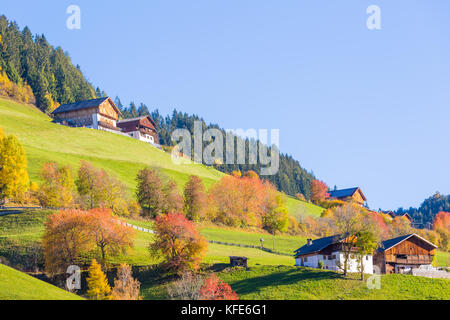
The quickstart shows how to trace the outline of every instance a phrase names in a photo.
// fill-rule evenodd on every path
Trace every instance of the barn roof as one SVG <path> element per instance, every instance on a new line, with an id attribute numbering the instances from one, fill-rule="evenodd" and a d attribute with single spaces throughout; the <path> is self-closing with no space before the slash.
<path id="1" fill-rule="evenodd" d="M 109 101 L 113 107 L 118 113 L 119 114 L 121 114 L 121 112 L 110 98 L 111 97 L 103 97 L 105 98 L 101 98 L 83 101 L 67 104 L 62 105 L 52 112 L 53 115 L 73 111 L 98 107 L 99 106 L 107 100 L 111 100 Z"/>
<path id="2" fill-rule="evenodd" d="M 156 124 L 152 118 L 150 117 L 152 116 L 146 115 L 148 116 L 135 117 L 137 118 L 124 119 L 117 122 L 117 124 L 127 123 L 132 122 L 139 122 L 143 119 L 148 118 L 151 123 L 155 126 L 156 126 Z"/>
<path id="3" fill-rule="evenodd" d="M 367 200 L 362 192 L 359 187 L 354 188 L 344 189 L 340 190 L 330 191 L 329 194 L 331 198 L 342 198 L 351 197 L 358 191 L 360 191 L 361 194 L 363 199 L 366 201 Z"/>
<path id="4" fill-rule="evenodd" d="M 318 239 L 312 241 L 312 244 L 309 245 L 307 244 L 300 248 L 295 251 L 295 252 L 297 256 L 309 254 L 321 251 L 330 245 L 341 242 L 343 238 L 344 237 L 342 237 L 338 235 L 334 235 L 336 236 L 332 236 Z"/>
<path id="5" fill-rule="evenodd" d="M 391 239 L 384 241 L 383 241 L 378 249 L 378 252 L 382 252 L 386 251 L 411 238 L 412 237 L 416 237 L 425 242 L 431 246 L 435 248 L 437 248 L 437 246 L 423 238 L 416 234 L 409 234 L 407 235 L 406 235 Z"/>

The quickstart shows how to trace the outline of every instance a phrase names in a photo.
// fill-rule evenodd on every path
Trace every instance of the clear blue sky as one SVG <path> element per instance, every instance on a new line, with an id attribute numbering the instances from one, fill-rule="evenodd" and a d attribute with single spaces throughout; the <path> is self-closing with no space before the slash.
<path id="1" fill-rule="evenodd" d="M 292 155 L 332 187 L 336 185 L 340 188 L 361 186 L 372 208 L 393 209 L 418 205 L 435 192 L 450 193 L 450 128 L 450 1 L 380 1 L 293 0 L 273 1 L 238 0 L 146 1 L 55 1 L 46 0 L 32 1 L 2 0 L 0 12 L 17 21 L 21 27 L 28 25 L 34 33 L 44 33 L 51 44 L 62 46 L 81 67 L 88 79 L 114 97 L 118 94 L 124 102 L 145 102 L 150 109 L 159 108 L 164 115 L 175 108 L 185 112 L 199 114 L 208 122 L 218 123 L 223 128 L 255 128 L 280 129 L 281 150 Z M 66 29 L 66 8 L 71 4 L 79 5 L 82 11 L 82 29 L 74 31 Z M 373 4 L 381 6 L 382 31 L 369 31 L 366 26 L 366 8 Z"/>

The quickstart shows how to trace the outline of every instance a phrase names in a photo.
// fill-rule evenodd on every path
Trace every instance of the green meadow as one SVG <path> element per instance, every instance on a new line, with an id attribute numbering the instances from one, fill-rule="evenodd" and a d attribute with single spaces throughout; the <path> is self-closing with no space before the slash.
<path id="1" fill-rule="evenodd" d="M 0 264 L 0 300 L 83 300 L 82 298 L 42 281 L 41 281 L 26 274 Z"/>

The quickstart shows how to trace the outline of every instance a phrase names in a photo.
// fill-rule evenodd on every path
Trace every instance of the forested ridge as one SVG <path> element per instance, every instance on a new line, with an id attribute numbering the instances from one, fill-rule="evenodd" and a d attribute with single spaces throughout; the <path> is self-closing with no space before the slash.
<path id="1" fill-rule="evenodd" d="M 402 215 L 407 213 L 413 218 L 416 223 L 421 223 L 425 224 L 429 223 L 433 223 L 436 215 L 440 212 L 450 212 L 450 195 L 442 195 L 438 193 L 429 198 L 424 201 L 419 208 L 415 208 L 411 207 L 409 209 L 399 208 L 396 212 L 397 215 Z"/>
<path id="2" fill-rule="evenodd" d="M 86 80 L 79 66 L 74 66 L 68 54 L 59 47 L 55 48 L 48 43 L 44 35 L 33 35 L 28 26 L 21 30 L 16 22 L 10 21 L 4 16 L 0 16 L 0 74 L 3 78 L 3 82 L 0 82 L 2 93 L 20 101 L 35 104 L 42 112 L 51 113 L 58 105 L 78 101 L 93 99 L 102 94 L 99 89 L 95 90 L 91 84 Z"/>

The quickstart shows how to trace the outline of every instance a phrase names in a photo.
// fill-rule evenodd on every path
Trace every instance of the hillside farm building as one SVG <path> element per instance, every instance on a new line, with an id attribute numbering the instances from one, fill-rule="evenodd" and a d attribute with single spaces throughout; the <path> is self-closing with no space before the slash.
<path id="1" fill-rule="evenodd" d="M 132 119 L 126 119 L 118 122 L 117 125 L 122 131 L 131 137 L 138 140 L 153 144 L 158 144 L 159 140 L 158 135 L 156 131 L 156 124 L 150 116 L 141 117 Z"/>
<path id="2" fill-rule="evenodd" d="M 379 267 L 381 272 L 385 274 L 398 273 L 404 273 L 416 268 L 423 266 L 431 266 L 432 261 L 437 246 L 415 234 L 410 234 L 404 236 L 388 240 L 383 242 L 374 257 L 373 260 L 374 265 Z"/>
<path id="3" fill-rule="evenodd" d="M 105 98 L 95 99 L 91 100 L 62 105 L 52 112 L 56 123 L 58 123 L 73 127 L 84 127 L 113 132 L 119 132 L 121 131 L 116 125 L 121 113 L 120 111 L 114 103 L 111 98 L 107 97 Z"/>
<path id="4" fill-rule="evenodd" d="M 313 268 L 318 268 L 320 263 L 322 264 L 324 269 L 328 270 L 339 271 L 339 266 L 344 266 L 344 256 L 343 249 L 345 245 L 349 245 L 346 242 L 347 238 L 339 236 L 333 236 L 314 240 L 309 239 L 307 244 L 295 251 L 296 266 L 301 266 Z M 363 258 L 364 270 L 366 274 L 373 274 L 373 262 L 372 255 L 368 255 Z M 349 272 L 359 272 L 358 263 L 355 254 L 351 254 L 348 269 Z M 352 251 L 356 251 L 356 248 L 352 248 Z"/>
<path id="5" fill-rule="evenodd" d="M 156 129 L 156 125 L 152 118 L 149 116 L 119 121 L 121 115 L 120 111 L 110 97 L 102 98 L 62 105 L 52 112 L 54 118 L 54 122 L 71 127 L 84 127 L 99 130 L 107 131 L 131 137 L 138 140 L 153 144 L 159 144 L 159 138 Z"/>
<path id="6" fill-rule="evenodd" d="M 329 192 L 331 200 L 335 199 L 344 201 L 357 203 L 358 205 L 365 206 L 367 202 L 367 200 L 365 196 L 359 187 L 355 188 L 351 188 L 349 189 L 337 190 L 331 191 Z"/>

